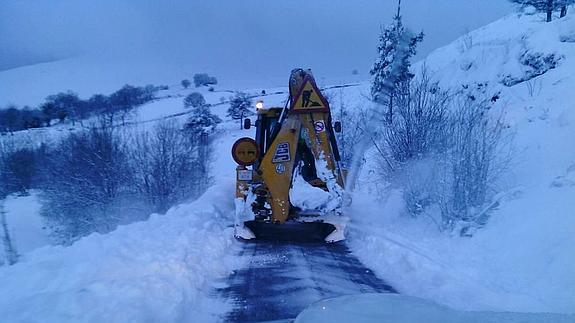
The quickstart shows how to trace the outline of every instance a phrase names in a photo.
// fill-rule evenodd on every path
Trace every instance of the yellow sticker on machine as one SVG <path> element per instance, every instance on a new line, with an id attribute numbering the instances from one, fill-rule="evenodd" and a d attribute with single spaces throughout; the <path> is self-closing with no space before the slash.
<path id="1" fill-rule="evenodd" d="M 310 112 L 326 112 L 330 109 L 327 101 L 311 78 L 306 78 L 304 84 L 296 96 L 296 98 L 293 102 L 291 107 L 292 111 L 297 113 Z"/>

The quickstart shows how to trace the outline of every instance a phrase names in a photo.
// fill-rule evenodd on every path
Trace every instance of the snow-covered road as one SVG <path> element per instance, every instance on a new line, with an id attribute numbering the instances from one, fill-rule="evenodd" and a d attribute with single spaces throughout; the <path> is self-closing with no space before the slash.
<path id="1" fill-rule="evenodd" d="M 259 241 L 261 242 L 246 242 L 239 251 L 240 255 L 251 259 L 245 268 L 237 271 L 229 277 L 224 287 L 219 289 L 218 293 L 226 297 L 234 308 L 228 314 L 226 321 L 251 322 L 292 319 L 305 308 L 311 304 L 320 300 L 339 296 L 366 293 L 396 293 L 394 289 L 355 258 L 344 243 L 332 244 L 301 244 Z"/>

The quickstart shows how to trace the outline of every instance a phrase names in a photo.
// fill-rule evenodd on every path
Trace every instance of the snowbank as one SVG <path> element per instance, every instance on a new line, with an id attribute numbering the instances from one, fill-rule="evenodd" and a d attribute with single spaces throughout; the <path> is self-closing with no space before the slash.
<path id="1" fill-rule="evenodd" d="M 571 322 L 575 319 L 575 315 L 518 313 L 506 312 L 460 312 L 433 302 L 408 296 L 393 294 L 362 294 L 329 299 L 320 301 L 312 305 L 300 313 L 296 319 L 295 323 L 316 322 L 352 322 L 356 321 L 384 323 L 388 322 L 417 323 L 421 322 L 436 323 L 461 323 L 478 322 L 485 323 L 494 322 L 552 323 Z"/>
<path id="2" fill-rule="evenodd" d="M 12 242 L 15 246 L 16 250 L 20 254 L 29 252 L 37 248 L 50 244 L 48 233 L 44 228 L 44 225 L 39 211 L 40 207 L 37 192 L 33 190 L 26 196 L 19 196 L 15 194 L 9 196 L 3 201 L 6 214 L 6 220 Z"/>
<path id="3" fill-rule="evenodd" d="M 40 248 L 27 255 L 26 260 L 13 266 L 0 268 L 0 316 L 2 321 L 17 322 L 138 322 L 213 321 L 227 308 L 223 301 L 210 298 L 212 283 L 215 279 L 227 276 L 239 261 L 231 255 L 234 244 L 232 228 L 233 200 L 226 197 L 233 196 L 233 183 L 212 186 L 198 201 L 172 208 L 164 215 L 152 215 L 148 221 L 123 226 L 106 235 L 93 234 L 68 247 L 55 246 Z"/>
<path id="4" fill-rule="evenodd" d="M 575 135 L 575 112 L 573 108 L 575 81 L 575 46 L 568 41 L 575 31 L 575 16 L 571 14 L 551 23 L 543 23 L 540 17 L 511 15 L 478 30 L 431 54 L 425 61 L 426 66 L 443 85 L 458 88 L 465 84 L 486 83 L 486 93 L 500 93 L 500 98 L 494 108 L 494 114 L 504 110 L 510 133 L 515 133 L 515 154 L 511 169 L 501 179 L 501 197 L 487 225 L 469 239 L 438 232 L 437 226 L 426 214 L 416 219 L 406 216 L 400 190 L 388 190 L 384 197 L 373 184 L 365 185 L 354 198 L 350 245 L 363 262 L 391 282 L 400 293 L 427 298 L 462 310 L 497 310 L 531 312 L 575 312 L 575 187 L 575 151 L 572 146 Z M 530 66 L 525 60 L 526 55 L 558 58 L 557 66 L 549 69 Z M 371 180 L 373 168 L 368 166 L 363 171 L 364 184 Z M 520 82 L 512 85 L 510 78 Z"/>

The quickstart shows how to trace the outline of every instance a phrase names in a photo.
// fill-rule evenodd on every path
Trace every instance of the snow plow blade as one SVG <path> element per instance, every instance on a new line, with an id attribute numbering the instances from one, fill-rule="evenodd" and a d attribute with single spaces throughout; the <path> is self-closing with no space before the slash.
<path id="1" fill-rule="evenodd" d="M 301 242 L 326 242 L 326 238 L 336 230 L 335 226 L 329 223 L 321 222 L 302 222 L 288 221 L 282 224 L 276 224 L 267 222 L 253 221 L 245 221 L 245 226 L 250 229 L 255 236 L 255 240 L 278 241 Z"/>

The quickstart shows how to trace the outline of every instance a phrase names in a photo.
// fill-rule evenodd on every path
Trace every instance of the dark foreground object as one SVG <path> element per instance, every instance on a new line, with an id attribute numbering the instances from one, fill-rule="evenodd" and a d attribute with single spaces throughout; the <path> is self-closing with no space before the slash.
<path id="1" fill-rule="evenodd" d="M 306 243 L 323 243 L 326 237 L 336 229 L 332 224 L 320 222 L 302 222 L 288 221 L 282 224 L 278 224 L 253 221 L 248 221 L 244 223 L 254 234 L 258 240 Z"/>
<path id="2" fill-rule="evenodd" d="M 295 318 L 304 308 L 317 301 L 327 298 L 364 293 L 396 293 L 393 288 L 377 277 L 354 257 L 344 243 L 329 244 L 321 243 L 292 243 L 267 241 L 245 242 L 241 254 L 252 259 L 247 268 L 236 272 L 229 278 L 228 286 L 219 290 L 233 304 L 234 308 L 225 319 L 225 321 L 242 322 L 257 322 Z"/>

